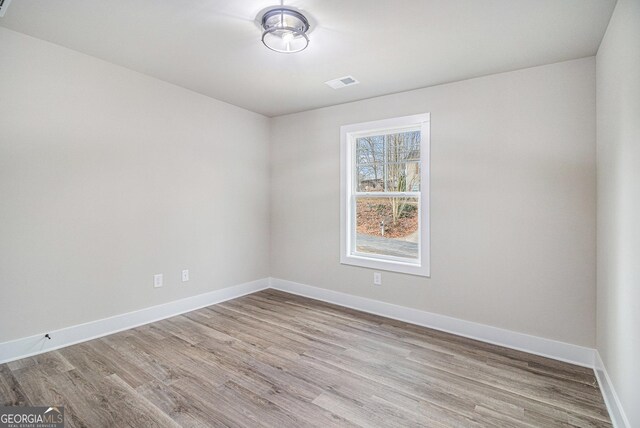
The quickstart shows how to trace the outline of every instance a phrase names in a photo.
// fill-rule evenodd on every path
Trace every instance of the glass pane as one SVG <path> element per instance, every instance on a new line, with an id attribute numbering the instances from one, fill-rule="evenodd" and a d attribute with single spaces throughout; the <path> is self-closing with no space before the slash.
<path id="1" fill-rule="evenodd" d="M 386 166 L 386 191 L 399 192 L 407 192 L 420 191 L 420 162 L 407 162 L 405 163 L 391 163 Z"/>
<path id="2" fill-rule="evenodd" d="M 358 252 L 414 259 L 419 259 L 419 207 L 418 198 L 358 197 L 356 201 L 355 213 L 356 225 L 355 250 Z"/>
<path id="3" fill-rule="evenodd" d="M 380 163 L 375 163 L 355 167 L 357 170 L 357 192 L 379 192 L 384 191 L 384 165 Z"/>
<path id="4" fill-rule="evenodd" d="M 384 134 L 379 136 L 363 137 L 356 139 L 356 164 L 358 165 L 384 162 L 385 148 Z"/>
<path id="5" fill-rule="evenodd" d="M 386 135 L 386 162 L 404 162 L 410 160 L 420 160 L 420 131 L 412 131 Z"/>
<path id="6" fill-rule="evenodd" d="M 383 191 L 404 192 L 415 192 L 420 191 L 420 131 L 407 131 L 356 138 L 356 146 L 355 172 L 356 192 L 379 192 Z"/>

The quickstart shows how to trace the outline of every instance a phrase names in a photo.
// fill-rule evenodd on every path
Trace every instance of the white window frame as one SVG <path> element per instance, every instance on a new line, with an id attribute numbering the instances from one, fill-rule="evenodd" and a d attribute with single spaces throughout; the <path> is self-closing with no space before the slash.
<path id="1" fill-rule="evenodd" d="M 340 229 L 340 262 L 343 264 L 429 277 L 430 273 L 430 214 L 429 210 L 430 192 L 430 113 L 388 119 L 342 126 L 340 130 L 341 136 L 341 195 L 340 208 L 341 212 Z M 418 197 L 420 207 L 419 230 L 419 256 L 417 261 L 388 256 L 357 252 L 354 245 L 355 235 L 354 213 L 355 195 L 384 196 L 385 192 L 356 192 L 354 177 L 355 159 L 353 155 L 356 138 L 379 133 L 388 133 L 395 130 L 401 130 L 414 127 L 421 130 L 420 149 L 420 192 L 405 192 L 400 194 L 413 197 Z"/>

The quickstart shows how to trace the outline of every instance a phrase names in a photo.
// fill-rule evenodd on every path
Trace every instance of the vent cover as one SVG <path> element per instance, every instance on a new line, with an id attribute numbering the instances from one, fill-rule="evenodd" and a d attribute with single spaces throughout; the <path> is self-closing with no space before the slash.
<path id="1" fill-rule="evenodd" d="M 12 0 L 0 0 L 0 17 L 2 17 L 4 16 L 9 5 L 11 1 Z"/>
<path id="2" fill-rule="evenodd" d="M 342 77 L 325 82 L 327 85 L 334 89 L 340 89 L 349 86 L 355 85 L 360 83 L 359 81 L 352 76 L 345 76 L 343 77 Z"/>

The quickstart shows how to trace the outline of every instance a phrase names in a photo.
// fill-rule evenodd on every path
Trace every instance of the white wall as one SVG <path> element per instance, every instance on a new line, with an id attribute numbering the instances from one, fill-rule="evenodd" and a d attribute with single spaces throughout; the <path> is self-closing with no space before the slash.
<path id="1" fill-rule="evenodd" d="M 122 313 L 268 276 L 268 151 L 269 123 L 267 118 L 105 62 L 0 27 L 0 342 Z M 153 289 L 152 274 L 163 272 L 166 284 L 161 289 Z M 190 268 L 191 282 L 179 283 L 180 269 Z"/>
<path id="2" fill-rule="evenodd" d="M 640 197 L 640 0 L 619 0 L 597 56 L 597 92 L 598 220 L 598 286 L 597 347 L 632 427 L 640 427 Z"/>
<path id="3" fill-rule="evenodd" d="M 267 118 L 78 53 L 0 28 L 0 277 L 0 342 L 147 307 L 270 275 L 286 279 L 585 346 L 595 345 L 595 62 L 591 58 L 491 76 L 276 118 Z M 371 270 L 339 265 L 339 125 L 424 112 L 432 113 L 432 278 L 383 273 L 384 286 L 373 288 Z M 165 287 L 153 289 L 152 274 L 165 273 Z M 184 286 L 178 279 L 182 268 L 191 270 L 192 280 Z"/>
<path id="4" fill-rule="evenodd" d="M 271 134 L 271 276 L 553 339 L 591 347 L 595 346 L 595 212 L 596 208 L 595 157 L 595 59 L 587 58 L 418 90 L 280 117 L 273 119 Z M 432 238 L 431 279 L 384 272 L 382 287 L 372 286 L 372 270 L 339 264 L 339 129 L 340 125 L 426 112 L 431 112 L 432 146 Z"/>

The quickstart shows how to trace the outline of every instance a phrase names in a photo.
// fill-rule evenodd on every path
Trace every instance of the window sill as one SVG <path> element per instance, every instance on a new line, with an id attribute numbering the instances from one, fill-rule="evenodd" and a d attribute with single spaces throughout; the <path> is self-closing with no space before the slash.
<path id="1" fill-rule="evenodd" d="M 363 267 L 373 269 L 393 272 L 413 275 L 425 277 L 430 277 L 430 271 L 429 266 L 424 266 L 419 263 L 415 263 L 378 259 L 369 257 L 354 255 L 342 255 L 340 262 L 342 264 Z"/>

